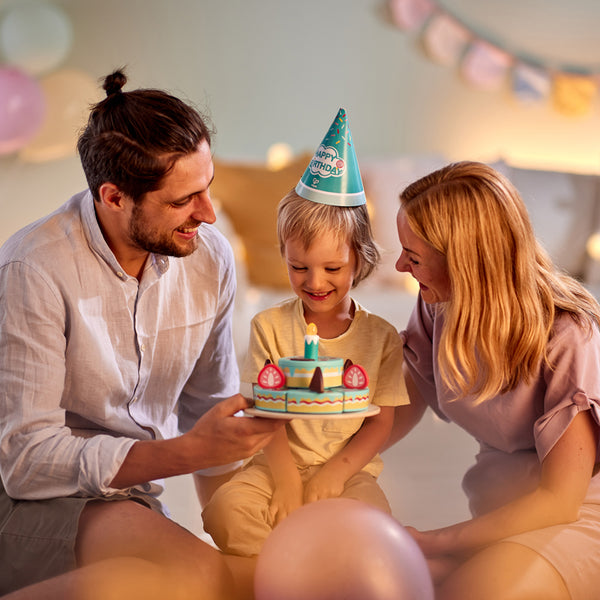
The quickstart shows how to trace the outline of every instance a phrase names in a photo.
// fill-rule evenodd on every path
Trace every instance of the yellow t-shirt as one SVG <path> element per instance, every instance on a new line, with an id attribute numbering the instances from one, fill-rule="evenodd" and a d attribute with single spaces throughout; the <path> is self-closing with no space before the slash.
<path id="1" fill-rule="evenodd" d="M 319 355 L 348 359 L 364 368 L 368 375 L 371 402 L 381 406 L 396 406 L 410 403 L 402 373 L 403 347 L 398 333 L 392 325 L 382 318 L 369 312 L 353 300 L 355 307 L 355 316 L 348 330 L 335 339 L 319 339 Z M 267 358 L 276 365 L 280 357 L 303 356 L 307 323 L 304 318 L 301 299 L 293 298 L 259 313 L 252 319 L 249 349 L 242 371 L 241 378 L 243 383 L 254 383 Z M 322 464 L 342 449 L 351 437 L 360 427 L 365 418 L 358 417 L 354 419 L 337 419 L 293 420 L 286 425 L 291 450 L 298 467 Z M 363 469 L 377 477 L 382 470 L 382 461 L 378 455 Z"/>

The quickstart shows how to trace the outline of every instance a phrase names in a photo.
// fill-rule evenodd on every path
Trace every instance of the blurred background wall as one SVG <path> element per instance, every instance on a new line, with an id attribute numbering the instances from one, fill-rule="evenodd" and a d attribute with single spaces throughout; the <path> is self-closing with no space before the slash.
<path id="1" fill-rule="evenodd" d="M 600 21 L 600 4 L 595 0 L 483 0 L 356 0 L 344 2 L 323 0 L 0 0 L 0 70 L 18 67 L 54 96 L 54 107 L 46 116 L 63 146 L 52 160 L 44 161 L 44 139 L 28 156 L 26 147 L 0 154 L 0 244 L 17 228 L 57 207 L 86 184 L 73 152 L 74 132 L 88 102 L 100 98 L 97 81 L 115 67 L 126 66 L 130 81 L 127 88 L 157 86 L 187 98 L 211 116 L 216 128 L 215 155 L 227 159 L 263 160 L 272 144 L 285 142 L 294 154 L 315 148 L 340 106 L 347 109 L 359 159 L 408 155 L 438 155 L 452 160 L 469 158 L 488 161 L 503 159 L 517 166 L 595 173 L 600 170 L 600 110 L 595 92 L 600 56 L 600 40 L 596 26 Z M 451 27 L 438 34 L 438 41 L 427 41 L 426 31 L 440 13 L 464 27 L 470 38 L 494 43 L 513 59 L 531 59 L 550 80 L 560 69 L 582 70 L 593 89 L 577 87 L 570 91 L 573 106 L 558 111 L 552 89 L 533 102 L 524 102 L 516 96 L 510 68 L 496 83 L 468 81 L 452 53 Z M 64 23 L 50 20 L 36 33 L 18 26 L 17 9 L 29 4 L 37 12 L 42 4 L 56 11 Z M 27 55 L 27 44 L 47 43 L 57 55 L 54 64 L 40 65 Z M 7 113 L 2 111 L 2 90 L 0 86 L 0 138 Z M 482 66 L 484 78 L 499 66 Z M 20 47 L 12 38 L 25 37 Z"/>

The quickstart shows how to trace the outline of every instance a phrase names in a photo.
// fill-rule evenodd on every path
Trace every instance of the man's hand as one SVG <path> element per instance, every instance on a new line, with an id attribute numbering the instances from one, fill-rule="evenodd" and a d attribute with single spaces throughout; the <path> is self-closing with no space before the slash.
<path id="1" fill-rule="evenodd" d="M 189 473 L 206 468 L 231 463 L 251 456 L 264 447 L 271 439 L 277 430 L 285 426 L 285 421 L 265 418 L 240 417 L 233 416 L 239 411 L 249 407 L 248 401 L 239 394 L 217 404 L 201 417 L 190 431 L 176 438 L 164 440 L 143 440 L 134 443 L 110 485 L 115 488 L 121 489 L 152 480 Z"/>
<path id="2" fill-rule="evenodd" d="M 281 420 L 240 416 L 233 416 L 238 412 L 250 406 L 247 400 L 242 396 L 238 394 L 219 403 L 213 407 L 199 419 L 191 430 L 186 434 L 188 443 L 192 444 L 195 456 L 201 464 L 193 470 L 230 463 L 253 455 L 270 441 L 276 431 L 285 425 L 285 421 Z"/>

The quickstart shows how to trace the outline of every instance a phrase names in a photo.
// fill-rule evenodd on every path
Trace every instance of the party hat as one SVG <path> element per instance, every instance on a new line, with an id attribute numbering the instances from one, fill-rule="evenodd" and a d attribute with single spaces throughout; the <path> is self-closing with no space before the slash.
<path id="1" fill-rule="evenodd" d="M 350 207 L 366 204 L 366 199 L 345 109 L 340 108 L 326 135 L 316 151 L 301 179 L 295 189 L 297 194 L 304 198 L 318 203 Z"/>

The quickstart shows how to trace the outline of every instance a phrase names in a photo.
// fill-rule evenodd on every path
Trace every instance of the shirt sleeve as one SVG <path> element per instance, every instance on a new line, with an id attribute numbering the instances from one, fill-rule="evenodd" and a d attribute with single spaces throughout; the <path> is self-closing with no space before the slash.
<path id="1" fill-rule="evenodd" d="M 560 320 L 548 348 L 549 364 L 543 368 L 546 387 L 544 399 L 544 414 L 535 422 L 534 429 L 536 447 L 540 462 L 544 459 L 568 427 L 575 416 L 582 411 L 589 410 L 599 430 L 600 428 L 600 334 L 596 326 L 590 334 L 573 321 L 570 316 L 564 315 Z M 600 444 L 597 452 L 596 461 L 600 461 Z"/>
<path id="2" fill-rule="evenodd" d="M 263 313 L 260 313 L 252 318 L 251 322 L 248 349 L 242 370 L 241 381 L 247 384 L 252 384 L 256 383 L 258 374 L 264 365 L 267 359 L 275 363 L 278 361 L 272 355 L 269 349 L 271 345 L 269 340 L 272 339 L 272 335 L 268 335 L 264 328 L 264 322 Z"/>
<path id="3" fill-rule="evenodd" d="M 75 436 L 65 424 L 65 410 L 61 404 L 66 372 L 66 335 L 69 319 L 59 293 L 42 275 L 22 262 L 11 262 L 0 268 L 0 388 L 3 392 L 0 407 L 0 470 L 6 491 L 10 497 L 29 500 L 72 495 L 110 495 L 121 491 L 108 487 L 135 440 L 101 434 L 93 437 Z"/>

